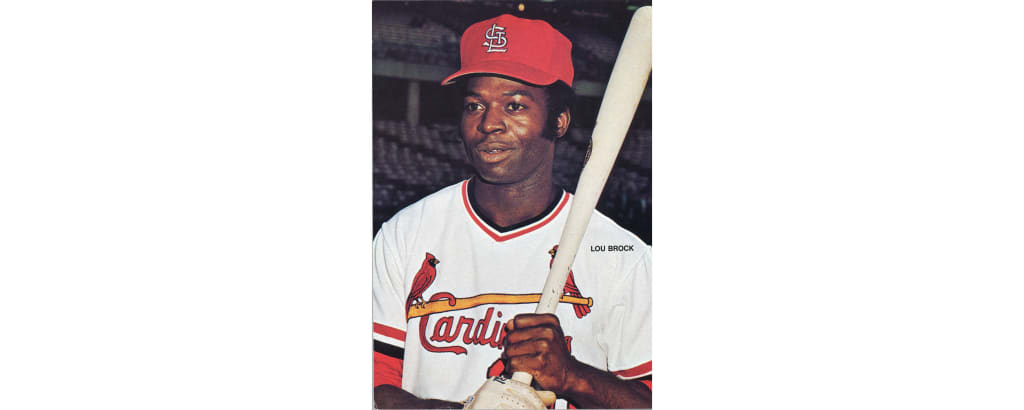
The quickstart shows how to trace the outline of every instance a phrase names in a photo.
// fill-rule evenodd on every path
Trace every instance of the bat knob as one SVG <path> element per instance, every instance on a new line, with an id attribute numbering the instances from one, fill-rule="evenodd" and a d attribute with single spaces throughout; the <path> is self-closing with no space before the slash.
<path id="1" fill-rule="evenodd" d="M 511 378 L 516 381 L 523 383 L 527 385 L 530 385 L 532 381 L 532 377 L 529 373 L 525 372 L 514 372 Z"/>

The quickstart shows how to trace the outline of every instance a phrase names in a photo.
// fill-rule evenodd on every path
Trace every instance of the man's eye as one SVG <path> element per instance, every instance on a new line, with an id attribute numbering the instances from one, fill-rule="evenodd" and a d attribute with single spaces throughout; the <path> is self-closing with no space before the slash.
<path id="1" fill-rule="evenodd" d="M 527 108 L 526 106 L 518 103 L 513 102 L 508 105 L 508 109 L 511 111 L 521 111 Z"/>
<path id="2" fill-rule="evenodd" d="M 478 103 L 467 103 L 463 109 L 467 112 L 477 111 L 481 109 L 482 109 L 482 105 Z"/>

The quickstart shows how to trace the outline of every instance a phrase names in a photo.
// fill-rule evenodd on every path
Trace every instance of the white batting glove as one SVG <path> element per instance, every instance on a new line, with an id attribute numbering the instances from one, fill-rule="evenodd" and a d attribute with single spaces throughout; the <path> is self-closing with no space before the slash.
<path id="1" fill-rule="evenodd" d="M 464 409 L 543 409 L 555 402 L 556 396 L 552 391 L 536 391 L 530 385 L 531 376 L 525 373 L 516 372 L 511 379 L 500 376 L 490 378 L 472 395 L 465 402 Z"/>

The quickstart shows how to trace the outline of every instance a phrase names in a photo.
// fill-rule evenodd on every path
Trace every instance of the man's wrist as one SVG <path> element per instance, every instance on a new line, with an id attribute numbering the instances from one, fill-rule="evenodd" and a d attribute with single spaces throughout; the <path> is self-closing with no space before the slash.
<path id="1" fill-rule="evenodd" d="M 575 357 L 570 356 L 570 364 L 567 369 L 566 379 L 567 379 L 565 395 L 571 397 L 579 395 L 587 396 L 592 394 L 593 388 L 586 374 L 589 370 L 589 366 L 575 359 Z"/>
<path id="2" fill-rule="evenodd" d="M 610 372 L 603 371 L 573 359 L 568 369 L 566 388 L 560 395 L 581 408 L 650 408 L 650 390 L 640 382 L 620 379 Z"/>

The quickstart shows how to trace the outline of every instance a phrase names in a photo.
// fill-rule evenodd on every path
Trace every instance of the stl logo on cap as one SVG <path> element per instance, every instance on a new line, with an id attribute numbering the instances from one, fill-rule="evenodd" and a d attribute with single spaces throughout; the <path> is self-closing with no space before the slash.
<path id="1" fill-rule="evenodd" d="M 484 34 L 486 41 L 481 45 L 488 47 L 486 51 L 487 53 L 496 52 L 506 52 L 507 40 L 505 36 L 504 27 L 500 27 L 495 22 Z"/>

